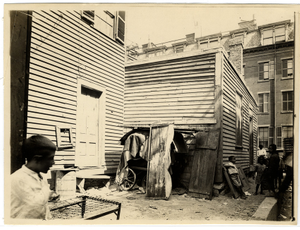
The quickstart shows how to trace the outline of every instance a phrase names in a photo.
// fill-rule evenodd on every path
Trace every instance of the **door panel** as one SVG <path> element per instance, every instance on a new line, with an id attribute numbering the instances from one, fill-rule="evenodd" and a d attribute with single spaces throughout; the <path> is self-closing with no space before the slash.
<path id="1" fill-rule="evenodd" d="M 101 92 L 96 90 L 91 89 L 81 86 L 81 93 L 78 99 L 78 114 L 77 127 L 78 129 L 77 134 L 78 144 L 77 149 L 76 164 L 79 166 L 98 166 L 99 164 L 99 120 L 100 108 L 99 108 Z"/>

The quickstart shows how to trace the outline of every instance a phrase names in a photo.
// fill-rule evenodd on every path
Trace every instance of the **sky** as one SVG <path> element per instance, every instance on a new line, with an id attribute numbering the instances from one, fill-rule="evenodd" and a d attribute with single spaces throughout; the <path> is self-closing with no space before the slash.
<path id="1" fill-rule="evenodd" d="M 149 42 L 149 40 L 155 44 L 173 40 L 185 38 L 185 35 L 193 33 L 198 37 L 231 30 L 238 29 L 238 23 L 242 20 L 251 20 L 255 18 L 258 25 L 261 25 L 284 20 L 289 20 L 294 21 L 294 16 L 295 8 L 290 5 L 282 5 L 262 7 L 262 5 L 245 5 L 241 6 L 233 5 L 222 5 L 186 4 L 164 5 L 160 6 L 153 4 L 149 6 L 141 6 L 135 5 L 126 8 L 126 29 L 127 45 L 136 44 L 141 45 Z"/>

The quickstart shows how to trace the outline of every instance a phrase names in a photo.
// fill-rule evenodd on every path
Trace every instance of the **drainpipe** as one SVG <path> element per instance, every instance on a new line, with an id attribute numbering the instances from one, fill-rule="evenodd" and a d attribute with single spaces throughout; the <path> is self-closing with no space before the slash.
<path id="1" fill-rule="evenodd" d="M 275 74 L 276 52 L 275 54 L 275 62 L 273 61 L 270 62 L 270 74 L 269 78 L 270 86 L 270 119 L 269 136 L 269 145 L 274 143 L 275 137 Z"/>

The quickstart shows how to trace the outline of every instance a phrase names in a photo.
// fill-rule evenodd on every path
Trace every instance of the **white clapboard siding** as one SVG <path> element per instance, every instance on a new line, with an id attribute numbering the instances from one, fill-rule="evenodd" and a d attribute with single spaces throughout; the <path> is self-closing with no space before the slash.
<path id="1" fill-rule="evenodd" d="M 254 99 L 243 82 L 240 77 L 236 72 L 229 61 L 224 57 L 223 62 L 223 129 L 223 158 L 224 162 L 228 161 L 228 157 L 232 155 L 236 156 L 237 163 L 243 167 L 249 167 L 249 106 L 251 105 L 253 108 L 253 127 L 254 139 L 253 137 L 254 156 L 256 155 L 256 151 L 257 129 L 256 104 Z M 242 96 L 242 115 L 243 119 L 242 124 L 242 141 L 243 148 L 236 148 L 236 101 L 235 96 L 238 91 Z"/>
<path id="2" fill-rule="evenodd" d="M 125 95 L 124 116 L 126 125 L 130 125 L 149 124 L 160 121 L 164 122 L 185 121 L 189 120 L 197 123 L 197 119 L 210 118 L 214 118 L 214 82 L 215 60 L 215 53 L 208 55 L 195 55 L 191 57 L 184 57 L 147 63 L 131 62 L 126 66 L 125 89 Z"/>
<path id="3" fill-rule="evenodd" d="M 48 137 L 56 144 L 55 127 L 57 125 L 63 127 L 72 127 L 73 140 L 74 148 L 62 151 L 57 151 L 55 161 L 57 165 L 70 164 L 75 164 L 76 122 L 77 110 L 77 84 L 78 78 L 81 78 L 101 86 L 106 89 L 105 136 L 105 154 L 104 158 L 107 169 L 113 169 L 117 167 L 122 149 L 119 141 L 123 134 L 124 104 L 124 79 L 125 71 L 124 67 L 125 53 L 124 47 L 121 46 L 114 41 L 95 29 L 85 24 L 80 18 L 80 12 L 71 10 L 69 11 L 58 10 L 54 11 L 33 11 L 32 24 L 29 77 L 28 96 L 27 136 L 39 133 Z"/>

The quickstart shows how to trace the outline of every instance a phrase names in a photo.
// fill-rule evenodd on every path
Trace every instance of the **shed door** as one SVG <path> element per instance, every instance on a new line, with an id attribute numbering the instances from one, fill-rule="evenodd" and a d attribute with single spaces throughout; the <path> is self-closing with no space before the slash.
<path id="1" fill-rule="evenodd" d="M 88 88 L 84 86 L 81 86 L 81 92 L 79 95 L 78 101 L 77 134 L 77 145 L 76 147 L 77 151 L 76 161 L 76 165 L 81 166 L 99 166 L 99 146 L 100 142 L 99 138 L 99 134 L 100 126 L 99 118 L 101 108 L 100 107 L 100 102 L 101 92 L 97 90 Z"/>

